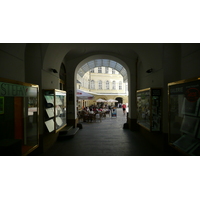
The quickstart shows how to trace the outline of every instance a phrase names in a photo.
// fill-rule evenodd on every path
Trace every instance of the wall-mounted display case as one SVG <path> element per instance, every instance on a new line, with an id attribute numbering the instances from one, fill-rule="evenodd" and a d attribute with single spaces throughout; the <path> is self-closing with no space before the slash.
<path id="1" fill-rule="evenodd" d="M 161 88 L 146 88 L 148 89 L 138 90 L 137 93 L 137 123 L 149 131 L 161 131 L 161 117 L 162 119 L 161 112 Z"/>
<path id="2" fill-rule="evenodd" d="M 37 85 L 26 83 L 0 78 L 0 155 L 27 155 L 39 146 L 39 130 L 38 125 L 39 107 L 38 103 L 39 95 L 38 97 L 39 90 L 39 86 Z"/>
<path id="3" fill-rule="evenodd" d="M 59 90 L 55 89 L 50 89 L 48 90 L 43 90 L 44 98 L 44 120 L 46 132 L 51 133 L 56 133 L 66 126 L 67 125 L 66 120 L 66 91 Z"/>
<path id="4" fill-rule="evenodd" d="M 200 155 L 200 108 L 199 110 L 200 104 L 200 78 L 196 78 L 192 79 L 184 80 L 173 82 L 168 84 L 169 108 L 169 144 L 178 150 L 186 154 L 191 155 Z"/>

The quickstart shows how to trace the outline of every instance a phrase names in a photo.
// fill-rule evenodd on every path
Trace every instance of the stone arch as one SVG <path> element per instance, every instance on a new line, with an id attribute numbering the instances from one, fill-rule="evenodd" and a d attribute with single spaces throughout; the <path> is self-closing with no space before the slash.
<path id="1" fill-rule="evenodd" d="M 132 91 L 128 98 L 131 99 L 130 108 L 132 103 L 133 110 L 129 109 L 129 117 L 134 119 L 136 114 L 135 104 L 136 76 L 136 70 L 138 54 L 134 51 L 129 52 L 129 56 L 125 55 L 121 49 L 121 53 L 117 51 L 111 49 L 106 52 L 102 51 L 97 52 L 90 50 L 92 51 L 85 52 L 85 51 L 78 53 L 76 51 L 72 54 L 70 54 L 71 50 L 70 51 L 71 46 L 68 44 L 51 44 L 48 48 L 48 50 L 45 55 L 45 58 L 43 64 L 43 71 L 47 71 L 49 67 L 60 67 L 62 61 L 66 67 L 66 91 L 74 91 L 74 96 L 76 100 L 76 87 L 77 71 L 86 63 L 92 60 L 99 59 L 108 59 L 113 60 L 119 63 L 126 69 L 127 73 L 127 77 L 129 87 L 129 91 Z M 75 105 L 70 105 L 68 116 L 71 120 L 76 118 L 76 112 Z M 46 87 L 51 84 L 44 83 Z M 52 76 L 51 82 L 55 82 Z M 57 50 L 55 55 L 55 49 Z M 93 49 L 95 50 L 95 46 Z M 49 58 L 47 61 L 47 57 Z"/>
<path id="2" fill-rule="evenodd" d="M 93 60 L 100 59 L 107 59 L 112 60 L 118 63 L 123 66 L 126 70 L 127 72 L 127 76 L 129 76 L 130 72 L 128 65 L 122 60 L 115 56 L 110 55 L 106 54 L 95 54 L 97 55 L 93 55 L 88 57 L 84 59 L 80 62 L 79 63 L 76 68 L 75 73 L 75 77 L 77 74 L 79 69 L 84 65 L 89 62 Z M 131 77 L 127 77 L 128 80 Z"/>
<path id="3" fill-rule="evenodd" d="M 117 55 L 115 56 L 107 54 L 96 54 L 84 58 L 81 60 L 79 60 L 79 62 L 76 67 L 74 75 L 74 80 L 76 80 L 77 73 L 80 68 L 86 63 L 92 60 L 99 59 L 108 59 L 113 60 L 119 63 L 126 69 L 127 73 L 127 82 L 129 86 L 133 85 L 131 86 L 133 87 L 128 87 L 129 93 L 130 94 L 130 90 L 132 94 L 132 95 L 129 95 L 129 107 L 133 109 L 129 109 L 129 117 L 135 119 L 136 111 L 135 105 L 136 99 L 134 90 L 135 92 L 136 90 L 136 67 L 137 63 L 134 59 L 134 61 L 127 59 L 122 59 L 117 57 Z M 76 92 L 76 87 L 74 84 L 75 90 Z M 128 61 L 128 64 L 125 62 Z M 132 80 L 131 78 L 132 76 Z M 124 61 L 125 60 L 127 61 Z"/>

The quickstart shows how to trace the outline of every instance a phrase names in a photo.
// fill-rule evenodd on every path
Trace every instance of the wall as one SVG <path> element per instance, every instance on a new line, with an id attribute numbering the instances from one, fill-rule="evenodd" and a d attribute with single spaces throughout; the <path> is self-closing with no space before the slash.
<path id="1" fill-rule="evenodd" d="M 24 82 L 25 82 L 25 78 L 24 61 L 24 52 L 26 44 L 11 44 L 13 43 L 6 44 L 8 43 L 2 44 L 1 42 L 0 47 L 0 77 L 19 81 Z"/>
<path id="2" fill-rule="evenodd" d="M 169 110 L 168 103 L 168 83 L 182 79 L 181 78 L 181 44 L 164 44 L 163 49 L 163 77 L 164 75 L 163 82 L 163 106 L 163 129 L 163 133 L 168 133 L 168 108 Z"/>
<path id="3" fill-rule="evenodd" d="M 164 149 L 167 143 L 168 125 L 168 83 L 173 81 L 178 80 L 181 78 L 181 45 L 179 44 L 173 44 L 167 43 L 169 44 L 163 44 L 158 48 L 160 52 L 159 53 L 154 55 L 154 59 L 158 59 L 158 61 L 154 62 L 158 64 L 159 65 L 153 67 L 153 61 L 152 59 L 150 63 L 147 63 L 146 58 L 146 56 L 142 61 L 141 57 L 138 64 L 138 69 L 137 73 L 138 75 L 137 88 L 140 89 L 157 87 L 162 88 L 162 132 L 158 134 L 152 133 L 150 133 L 146 131 L 142 131 L 140 127 L 140 129 L 144 136 L 148 138 L 152 143 L 160 148 Z M 146 73 L 146 70 L 150 69 L 151 67 L 154 71 L 151 73 Z M 147 56 L 147 60 L 149 60 L 150 62 L 150 60 Z M 146 65 L 143 64 L 146 63 Z"/>
<path id="4" fill-rule="evenodd" d="M 187 79 L 196 77 L 200 77 L 200 44 L 189 44 L 185 43 L 187 44 L 182 44 L 181 47 L 182 54 L 181 55 L 181 79 Z"/>

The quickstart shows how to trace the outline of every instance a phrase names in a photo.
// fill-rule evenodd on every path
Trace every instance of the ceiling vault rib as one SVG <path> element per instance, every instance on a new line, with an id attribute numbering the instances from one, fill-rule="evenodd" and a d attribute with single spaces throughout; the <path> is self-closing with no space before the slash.
<path id="1" fill-rule="evenodd" d="M 124 81 L 128 80 L 127 79 L 127 72 L 126 70 L 122 65 L 115 61 L 108 59 L 97 59 L 93 60 L 84 64 L 78 71 L 78 73 L 82 78 L 86 72 L 99 66 L 104 67 L 109 67 L 116 70 L 117 71 L 123 76 Z"/>

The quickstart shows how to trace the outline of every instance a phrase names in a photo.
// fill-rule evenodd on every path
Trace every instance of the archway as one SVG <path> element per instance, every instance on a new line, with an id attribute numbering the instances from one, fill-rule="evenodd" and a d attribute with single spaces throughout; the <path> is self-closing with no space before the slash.
<path id="1" fill-rule="evenodd" d="M 103 96 L 105 95 L 107 99 L 116 99 L 117 95 L 124 96 L 122 95 L 127 96 L 127 92 L 128 78 L 130 73 L 128 73 L 129 69 L 125 62 L 124 62 L 118 58 L 110 55 L 104 55 L 100 54 L 102 55 L 94 55 L 87 58 L 86 58 L 79 63 L 76 69 L 75 76 L 75 81 L 76 79 L 83 83 L 83 90 L 85 87 L 85 89 Z M 101 79 L 97 81 L 101 80 L 101 88 L 91 88 L 88 86 L 90 81 L 92 80 L 91 78 L 95 68 L 97 68 L 95 76 L 100 75 Z M 103 79 L 102 74 L 105 74 L 105 77 L 111 75 L 112 82 L 109 83 L 110 87 L 106 87 L 106 82 L 108 82 L 107 78 Z M 118 80 L 114 78 L 113 80 L 113 77 L 116 71 L 121 75 L 121 79 L 118 78 Z M 117 106 L 119 104 L 117 103 L 113 103 L 113 105 Z M 84 79 L 83 77 L 89 72 L 89 76 L 88 74 Z M 95 82 L 97 86 L 98 87 L 99 82 Z M 115 82 L 114 86 L 113 87 L 113 82 Z M 126 100 L 127 102 L 127 98 L 125 98 Z M 112 70 L 107 70 L 110 69 Z M 77 73 L 77 78 L 76 76 Z M 123 83 L 123 88 L 122 86 Z M 103 93 L 100 92 L 102 91 Z"/>
<path id="2" fill-rule="evenodd" d="M 119 108 L 121 108 L 121 104 L 123 104 L 123 98 L 121 97 L 117 97 L 116 100 L 119 101 L 115 103 L 115 106 L 119 105 Z"/>

